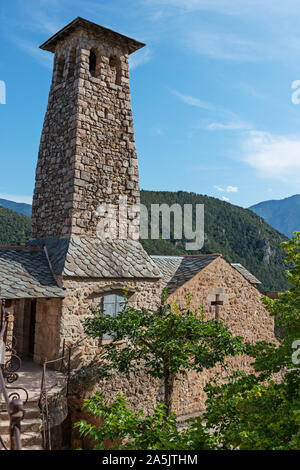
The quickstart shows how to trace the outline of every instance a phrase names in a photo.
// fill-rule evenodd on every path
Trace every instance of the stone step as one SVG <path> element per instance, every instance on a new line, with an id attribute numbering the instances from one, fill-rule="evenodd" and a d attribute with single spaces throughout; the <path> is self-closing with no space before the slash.
<path id="1" fill-rule="evenodd" d="M 39 408 L 25 408 L 25 414 L 24 419 L 41 419 L 41 412 Z"/>
<path id="2" fill-rule="evenodd" d="M 36 445 L 34 446 L 29 446 L 22 449 L 23 450 L 34 451 L 39 450 L 37 451 L 42 451 L 44 450 L 42 446 Z"/>
<path id="3" fill-rule="evenodd" d="M 38 447 L 42 447 L 42 437 L 41 433 L 37 432 L 22 432 L 21 438 L 22 446 L 23 451 L 29 447 L 38 446 Z M 8 434 L 6 434 L 1 436 L 4 442 L 9 449 L 10 442 L 10 438 Z"/>
<path id="4" fill-rule="evenodd" d="M 40 409 L 35 407 L 30 407 L 32 408 L 25 408 L 25 415 L 23 420 L 21 421 L 28 419 L 39 419 L 41 418 L 41 414 Z M 0 412 L 0 424 L 1 422 L 2 421 L 6 421 L 8 416 L 7 417 L 7 412 L 6 410 Z"/>
<path id="5" fill-rule="evenodd" d="M 22 420 L 21 427 L 22 433 L 40 431 L 41 429 L 42 424 L 41 419 L 37 418 L 39 419 L 26 419 Z M 0 435 L 7 434 L 8 434 L 9 430 L 9 420 L 1 421 L 0 422 Z"/>

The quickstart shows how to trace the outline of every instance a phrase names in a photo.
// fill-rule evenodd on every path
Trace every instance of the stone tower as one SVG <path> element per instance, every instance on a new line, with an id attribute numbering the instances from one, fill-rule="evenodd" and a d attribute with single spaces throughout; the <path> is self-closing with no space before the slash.
<path id="1" fill-rule="evenodd" d="M 96 229 L 100 218 L 106 214 L 97 210 L 102 203 L 113 205 L 117 221 L 119 221 L 119 196 L 126 196 L 129 215 L 133 221 L 133 230 L 127 234 L 127 238 L 137 240 L 139 231 L 138 224 L 139 215 L 136 207 L 140 202 L 137 156 L 134 135 L 130 95 L 128 58 L 130 54 L 144 46 L 144 44 L 102 27 L 81 18 L 77 18 L 42 45 L 41 49 L 55 53 L 53 76 L 46 115 L 42 134 L 36 173 L 36 183 L 33 204 L 32 229 L 32 239 L 97 237 Z"/>
<path id="2" fill-rule="evenodd" d="M 155 309 L 160 305 L 161 272 L 139 242 L 139 206 L 140 200 L 138 168 L 130 98 L 128 55 L 145 45 L 134 40 L 78 17 L 40 47 L 54 53 L 54 69 L 48 105 L 42 134 L 36 173 L 36 182 L 33 205 L 32 237 L 27 245 L 44 247 L 53 273 L 65 296 L 53 303 L 51 299 L 38 300 L 37 323 L 35 338 L 35 362 L 42 363 L 45 358 L 56 358 L 61 354 L 64 342 L 74 345 L 84 334 L 82 322 L 90 312 L 89 308 L 118 308 L 117 303 L 125 287 L 130 295 L 128 301 L 133 305 L 143 305 Z M 108 237 L 99 235 L 99 224 L 106 222 L 115 219 L 116 235 Z M 98 350 L 92 339 L 91 344 L 83 346 L 82 361 Z M 124 199 L 119 206 L 120 196 L 127 199 L 126 214 Z"/>

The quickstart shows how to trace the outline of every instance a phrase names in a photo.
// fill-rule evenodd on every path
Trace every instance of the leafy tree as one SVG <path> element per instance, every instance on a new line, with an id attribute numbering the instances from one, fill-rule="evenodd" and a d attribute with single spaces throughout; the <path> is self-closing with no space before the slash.
<path id="1" fill-rule="evenodd" d="M 175 380 L 185 375 L 192 370 L 200 372 L 204 369 L 212 368 L 217 364 L 223 364 L 227 357 L 238 354 L 243 350 L 242 339 L 238 337 L 233 337 L 228 328 L 218 321 L 204 321 L 202 309 L 190 310 L 189 305 L 189 298 L 187 298 L 187 305 L 184 309 L 175 305 L 164 304 L 158 312 L 150 312 L 145 309 L 137 309 L 125 304 L 123 310 L 114 317 L 107 315 L 100 311 L 93 311 L 93 316 L 87 319 L 84 326 L 86 333 L 96 338 L 101 338 L 105 334 L 111 335 L 112 339 L 110 343 L 104 347 L 103 356 L 106 370 L 117 370 L 123 374 L 142 366 L 144 372 L 152 377 L 162 379 L 164 383 L 164 401 L 166 409 L 166 416 L 170 415 Z"/>
<path id="2" fill-rule="evenodd" d="M 247 351 L 254 359 L 254 374 L 247 374 L 237 371 L 225 385 L 220 385 L 215 382 L 210 384 L 207 388 L 208 396 L 205 418 L 208 426 L 214 430 L 214 434 L 220 448 L 230 449 L 234 448 L 245 449 L 274 450 L 283 449 L 300 450 L 300 367 L 295 360 L 294 348 L 300 338 L 300 231 L 290 241 L 283 243 L 283 247 L 287 254 L 286 261 L 293 264 L 287 273 L 287 277 L 292 286 L 288 292 L 281 293 L 277 300 L 264 299 L 265 304 L 271 315 L 275 316 L 278 324 L 282 327 L 283 337 L 277 345 L 260 342 L 253 346 L 248 345 Z"/>
<path id="3" fill-rule="evenodd" d="M 117 395 L 111 404 L 107 405 L 104 399 L 98 395 L 94 395 L 91 399 L 85 400 L 84 407 L 88 410 L 89 414 L 97 418 L 102 422 L 98 425 L 92 425 L 83 420 L 74 425 L 79 431 L 82 437 L 87 437 L 95 442 L 94 450 L 103 450 L 109 448 L 113 450 L 191 450 L 195 449 L 204 450 L 214 448 L 213 440 L 205 429 L 200 423 L 179 431 L 176 422 L 175 415 L 171 413 L 169 416 L 166 416 L 164 404 L 160 403 L 154 411 L 153 416 L 144 416 L 142 411 L 135 412 L 128 409 L 126 399 L 124 395 Z"/>
<path id="4" fill-rule="evenodd" d="M 0 245 L 22 245 L 26 243 L 30 236 L 31 224 L 31 218 L 0 206 Z"/>

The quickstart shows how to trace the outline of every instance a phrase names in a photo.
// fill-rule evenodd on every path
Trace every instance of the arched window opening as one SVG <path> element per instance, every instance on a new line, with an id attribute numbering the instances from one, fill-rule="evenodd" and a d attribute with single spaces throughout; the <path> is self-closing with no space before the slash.
<path id="1" fill-rule="evenodd" d="M 115 84 L 120 85 L 121 83 L 121 65 L 120 58 L 116 56 L 111 56 L 109 62 L 109 63 L 111 70 L 113 81 Z"/>
<path id="2" fill-rule="evenodd" d="M 60 57 L 58 61 L 57 70 L 57 78 L 56 83 L 59 84 L 63 81 L 64 75 L 65 64 L 65 60 L 64 56 L 60 56 Z"/>
<path id="3" fill-rule="evenodd" d="M 112 317 L 114 317 L 123 310 L 124 306 L 125 300 L 124 296 L 120 294 L 110 294 L 103 297 L 103 313 Z M 106 340 L 111 339 L 111 335 L 104 334 L 102 339 Z"/>
<path id="4" fill-rule="evenodd" d="M 92 77 L 99 78 L 101 74 L 101 56 L 100 51 L 98 48 L 94 48 L 90 50 L 89 65 L 89 76 Z"/>
<path id="5" fill-rule="evenodd" d="M 97 58 L 97 57 L 94 51 L 91 51 L 90 54 L 89 65 L 89 69 L 90 77 L 94 77 L 96 76 Z"/>
<path id="6" fill-rule="evenodd" d="M 75 75 L 76 64 L 77 54 L 77 49 L 74 47 L 71 51 L 69 57 L 69 65 L 68 74 L 68 78 L 73 78 Z"/>

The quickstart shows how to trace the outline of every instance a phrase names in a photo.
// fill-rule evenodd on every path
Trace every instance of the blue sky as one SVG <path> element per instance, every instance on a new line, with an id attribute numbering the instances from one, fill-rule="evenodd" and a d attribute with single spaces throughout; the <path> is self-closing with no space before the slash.
<path id="1" fill-rule="evenodd" d="M 131 89 L 142 189 L 175 191 L 182 190 L 211 195 L 245 207 L 269 199 L 279 199 L 300 192 L 300 106 L 292 103 L 292 83 L 300 78 L 300 2 L 295 0 L 176 0 L 12 0 L 0 3 L 0 80 L 6 83 L 6 105 L 0 104 L 0 154 L 1 158 L 0 197 L 30 203 L 34 185 L 34 178 L 40 135 L 46 108 L 51 77 L 52 54 L 39 50 L 38 46 L 77 16 L 82 16 L 90 20 L 147 43 L 147 47 L 131 56 Z"/>

